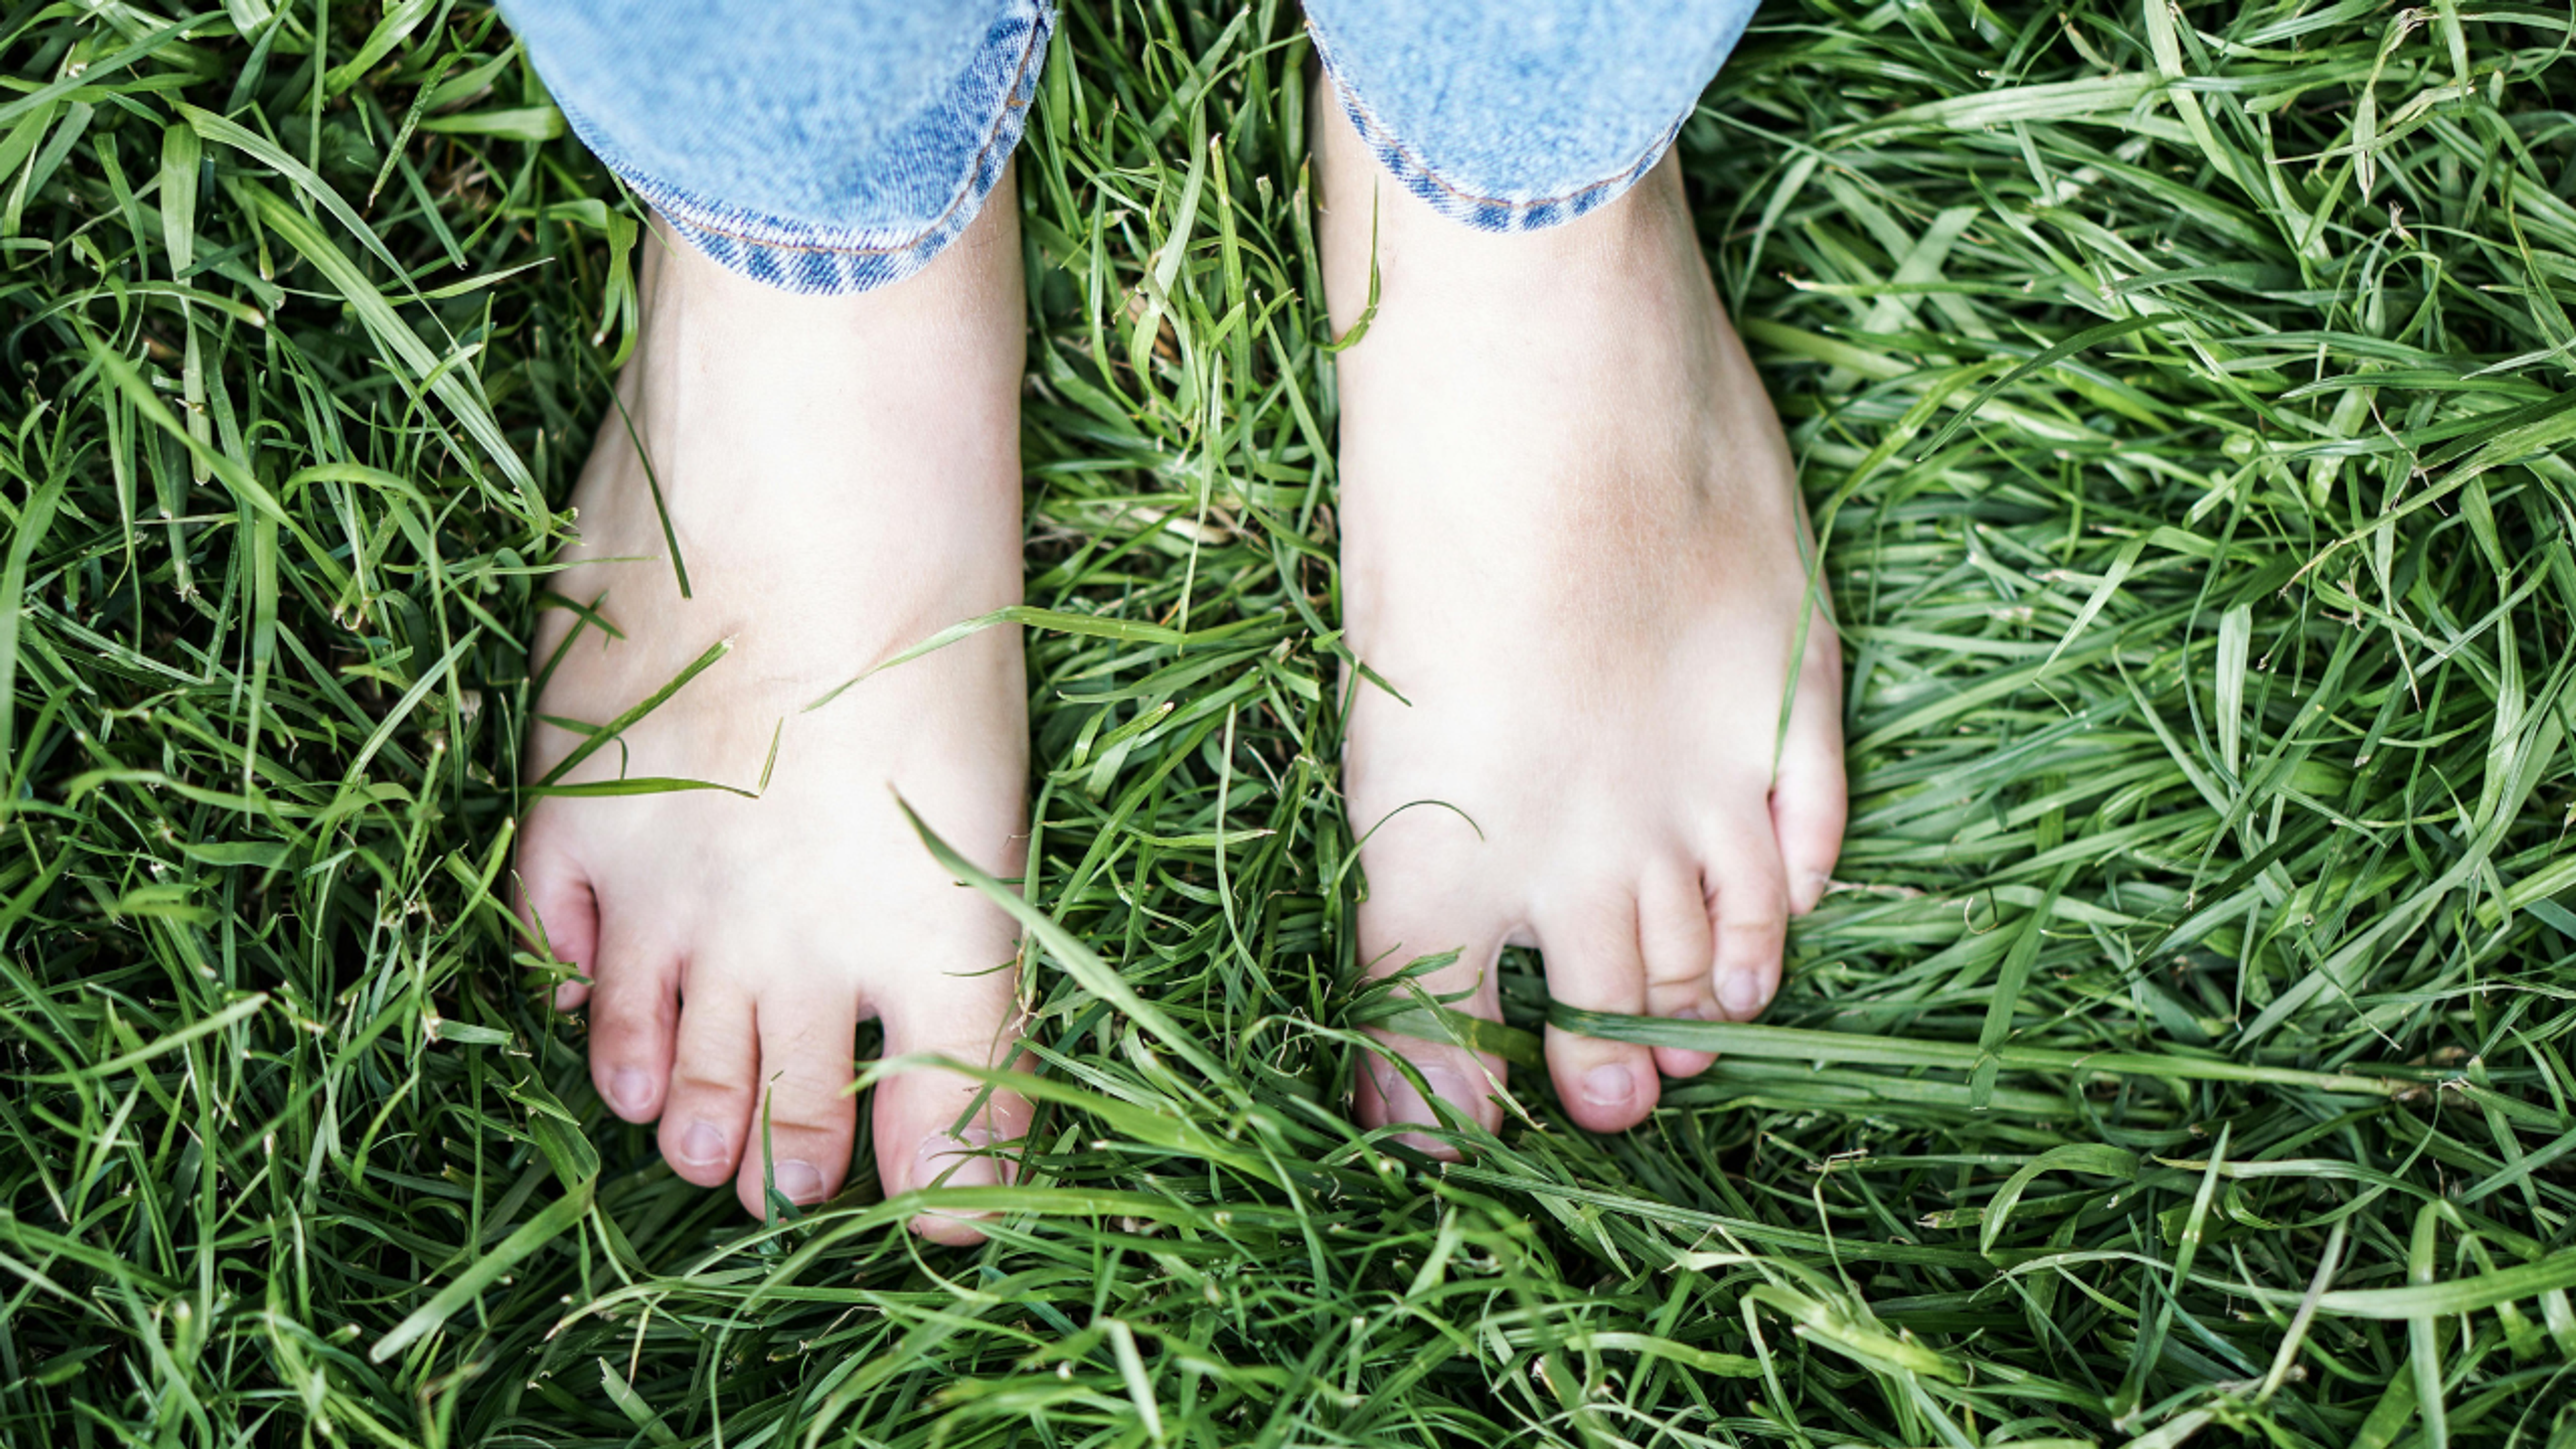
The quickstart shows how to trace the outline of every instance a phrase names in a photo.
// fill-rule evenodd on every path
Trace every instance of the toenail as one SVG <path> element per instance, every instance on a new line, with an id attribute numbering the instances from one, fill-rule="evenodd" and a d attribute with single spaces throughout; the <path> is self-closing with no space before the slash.
<path id="1" fill-rule="evenodd" d="M 1394 1140 L 1405 1147 L 1437 1160 L 1450 1162 L 1463 1161 L 1463 1154 L 1454 1143 L 1417 1132 L 1406 1132 L 1398 1135 Z"/>
<path id="2" fill-rule="evenodd" d="M 1729 1014 L 1738 1018 L 1748 1017 L 1758 1012 L 1764 1003 L 1761 984 L 1752 973 L 1740 973 L 1729 976 L 1721 985 L 1720 994 L 1722 1002 Z"/>
<path id="3" fill-rule="evenodd" d="M 610 1099 L 613 1106 L 628 1117 L 641 1116 L 650 1105 L 651 1081 L 647 1072 L 637 1068 L 619 1068 L 613 1072 L 610 1085 Z"/>
<path id="4" fill-rule="evenodd" d="M 1591 1105 L 1607 1108 L 1621 1107 L 1627 1104 L 1635 1094 L 1635 1078 L 1626 1065 L 1611 1064 L 1596 1067 L 1585 1073 L 1581 1081 L 1582 1094 Z"/>
<path id="5" fill-rule="evenodd" d="M 1808 872 L 1804 878 L 1800 898 L 1811 908 L 1820 901 L 1830 883 L 1827 875 L 1822 872 Z"/>
<path id="6" fill-rule="evenodd" d="M 1383 1125 L 1413 1124 L 1438 1125 L 1438 1115 L 1394 1063 L 1375 1063 L 1371 1067 L 1384 1111 Z M 1422 1079 L 1433 1095 L 1449 1103 L 1458 1115 L 1474 1121 L 1473 1096 L 1467 1078 L 1450 1067 L 1422 1067 Z M 1443 1160 L 1457 1160 L 1461 1154 L 1454 1144 L 1417 1132 L 1405 1132 L 1393 1139 L 1411 1149 Z"/>
<path id="7" fill-rule="evenodd" d="M 792 1202 L 805 1203 L 822 1197 L 823 1183 L 822 1175 L 814 1165 L 803 1160 L 791 1159 L 775 1163 L 773 1173 L 776 1190 Z"/>
<path id="8" fill-rule="evenodd" d="M 916 1186 L 983 1187 L 1000 1185 L 999 1164 L 985 1153 L 992 1143 L 992 1134 L 982 1127 L 969 1127 L 959 1134 L 935 1133 L 924 1140 L 917 1154 L 919 1173 Z"/>
<path id="9" fill-rule="evenodd" d="M 680 1143 L 680 1155 L 687 1164 L 698 1166 L 713 1165 L 721 1162 L 725 1157 L 726 1140 L 722 1132 L 709 1123 L 701 1121 L 692 1124 L 684 1133 Z"/>
<path id="10" fill-rule="evenodd" d="M 1434 1067 L 1422 1069 L 1423 1082 L 1433 1095 L 1451 1106 L 1459 1114 L 1471 1119 L 1475 1116 L 1471 1089 L 1463 1076 L 1451 1069 Z M 1426 1102 L 1422 1121 L 1436 1123 L 1436 1115 Z"/>

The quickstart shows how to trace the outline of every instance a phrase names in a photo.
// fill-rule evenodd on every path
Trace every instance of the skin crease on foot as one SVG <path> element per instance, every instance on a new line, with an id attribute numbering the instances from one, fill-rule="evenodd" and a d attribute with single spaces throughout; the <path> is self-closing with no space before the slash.
<path id="1" fill-rule="evenodd" d="M 1380 976 L 1452 948 L 1462 955 L 1423 984 L 1476 1016 L 1499 1016 L 1495 968 L 1505 945 L 1537 946 L 1554 1000 L 1604 1012 L 1747 1021 L 1779 987 L 1786 920 L 1815 906 L 1836 859 L 1845 817 L 1838 641 L 1820 612 L 1797 647 L 1809 582 L 1792 463 L 1772 406 L 1715 294 L 1671 156 L 1626 194 L 1578 220 L 1534 233 L 1485 234 L 1440 216 L 1380 168 L 1328 89 L 1321 100 L 1322 256 L 1335 331 L 1348 332 L 1369 297 L 1373 230 L 1380 297 L 1369 331 L 1338 359 L 1344 616 L 1355 653 L 1399 694 L 1356 680 L 1344 779 L 1369 893 L 1359 914 L 1360 954 Z M 1704 1071 L 1709 1055 L 1588 1039 L 1548 1028 L 1546 1067 L 1572 1120 L 1596 1132 L 1635 1127 L 1657 1104 L 1660 1078 Z M 1452 1046 L 1388 1037 L 1457 1114 L 1497 1128 L 1503 1061 Z M 1372 1056 L 1355 1083 L 1357 1114 L 1368 1127 L 1436 1120 L 1403 1074 Z M 1413 1145 L 1448 1156 L 1448 1144 L 1406 1133 Z M 1785 740 L 1779 713 L 1796 681 Z"/>
<path id="2" fill-rule="evenodd" d="M 574 494 L 579 540 L 552 591 L 598 609 L 624 637 L 584 628 L 545 686 L 538 715 L 599 725 L 646 699 L 721 639 L 731 652 L 567 776 L 569 782 L 664 776 L 754 786 L 778 730 L 775 772 L 758 800 L 716 791 L 540 799 L 525 819 L 517 866 L 524 914 L 540 917 L 554 953 L 590 979 L 558 988 L 557 1005 L 588 1008 L 593 1083 L 619 1117 L 658 1124 L 662 1156 L 688 1182 L 733 1185 L 747 1210 L 764 1208 L 764 1120 L 778 1191 L 803 1204 L 832 1195 L 849 1172 L 860 1100 L 852 1093 L 856 1024 L 881 1018 L 888 1052 L 1002 1064 L 1016 1060 L 1015 932 L 1006 915 L 939 869 L 899 811 L 897 793 L 949 842 L 999 877 L 1019 874 L 1027 755 L 1024 669 L 1017 631 L 995 628 L 867 679 L 820 710 L 804 709 L 832 689 L 940 628 L 1020 601 L 1022 582 L 1017 396 L 1025 349 L 1015 195 L 1008 174 L 965 234 L 916 277 L 860 295 L 795 296 L 731 274 L 659 226 L 647 243 L 644 334 L 617 387 L 660 486 L 693 593 L 681 597 L 642 458 L 612 409 Z M 978 1083 L 929 1068 L 892 1075 L 873 1088 L 873 1143 L 884 1190 L 996 1184 L 1002 1161 L 971 1149 L 1024 1136 L 1027 1104 L 997 1093 L 972 1116 Z M 528 744 L 534 780 L 580 742 L 574 730 L 539 720 Z M 571 611 L 544 612 L 532 658 L 545 661 L 573 628 Z M 979 1240 L 968 1220 L 923 1214 L 914 1228 L 943 1243 Z"/>

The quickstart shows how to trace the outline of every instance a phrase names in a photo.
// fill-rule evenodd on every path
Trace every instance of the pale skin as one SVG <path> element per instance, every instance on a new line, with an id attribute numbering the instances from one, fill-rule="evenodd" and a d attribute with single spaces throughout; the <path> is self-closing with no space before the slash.
<path id="1" fill-rule="evenodd" d="M 896 791 L 951 843 L 1005 879 L 1020 871 L 1027 749 L 1020 641 L 998 628 L 884 672 L 816 711 L 808 702 L 941 627 L 1020 599 L 1017 395 L 1024 348 L 1015 197 L 1008 175 L 963 238 L 912 279 L 854 297 L 792 297 L 730 275 L 678 242 L 660 249 L 642 342 L 619 387 L 660 479 L 695 595 L 681 599 L 635 447 L 612 413 L 575 495 L 582 541 L 556 591 L 600 606 L 627 637 L 584 631 L 544 691 L 540 715 L 608 721 L 728 636 L 734 651 L 624 737 L 623 773 L 753 784 L 781 719 L 777 771 L 759 801 L 716 792 L 540 801 L 526 818 L 519 860 L 523 909 L 582 976 L 556 999 L 589 1010 L 592 1079 L 614 1112 L 657 1129 L 673 1171 L 762 1209 L 764 1176 L 801 1203 L 838 1190 L 855 1142 L 854 1023 L 882 1017 L 889 1051 L 1003 1065 L 1016 1057 L 1015 937 L 1005 916 L 938 870 L 898 811 Z M 1601 1010 L 1748 1020 L 1777 991 L 1786 918 L 1822 894 L 1843 828 L 1838 649 L 1821 613 L 1795 643 L 1810 591 L 1791 467 L 1773 412 L 1713 293 L 1670 160 L 1622 198 L 1556 230 L 1494 237 L 1441 218 L 1383 176 L 1333 104 L 1320 106 L 1321 242 L 1335 327 L 1353 324 L 1367 298 L 1373 212 L 1381 298 L 1369 334 L 1340 358 L 1343 590 L 1352 645 L 1404 698 L 1357 683 L 1345 782 L 1368 884 L 1357 944 L 1377 973 L 1453 948 L 1461 957 L 1426 983 L 1494 1016 L 1494 963 L 1505 943 L 1537 945 L 1555 998 Z M 885 1190 L 998 1182 L 1007 1167 L 959 1145 L 1023 1134 L 1026 1103 L 926 1069 L 876 1086 L 872 1138 Z M 1548 1070 L 1575 1121 L 1608 1132 L 1643 1121 L 1665 1075 L 1702 1071 L 1709 1058 L 1549 1033 Z M 1389 1038 L 1456 1114 L 1498 1127 L 1503 1063 L 1440 1044 Z M 1403 1075 L 1375 1059 L 1358 1074 L 1353 1110 L 1369 1128 L 1434 1122 Z M 531 732 L 532 780 L 580 737 L 543 723 Z M 976 1239 L 970 1220 L 924 1213 L 913 1226 L 943 1243 Z M 546 659 L 573 620 L 547 613 L 534 657 Z M 616 779 L 615 745 L 569 778 Z"/>
<path id="2" fill-rule="evenodd" d="M 1479 1016 L 1498 1016 L 1495 962 L 1508 943 L 1540 948 L 1552 998 L 1596 1011 L 1748 1021 L 1778 990 L 1787 916 L 1813 908 L 1828 881 L 1845 823 L 1838 649 L 1829 620 L 1814 612 L 1797 642 L 1809 588 L 1792 464 L 1772 407 L 1714 293 L 1671 157 L 1620 198 L 1560 228 L 1496 236 L 1448 221 L 1387 177 L 1328 95 L 1318 153 L 1326 287 L 1337 332 L 1357 324 L 1368 297 L 1373 230 L 1380 299 L 1368 333 L 1339 359 L 1342 588 L 1350 644 L 1394 692 L 1355 682 L 1344 783 L 1370 894 L 1359 913 L 1359 952 L 1380 975 L 1450 949 L 1461 956 L 1423 984 Z M 1569 1115 L 1589 1130 L 1620 1131 L 1645 1120 L 1666 1076 L 1704 1071 L 1708 1055 L 1586 1039 L 1549 1028 L 1546 1066 Z M 1392 1038 L 1438 1097 L 1489 1128 L 1500 1125 L 1503 1062 L 1449 1046 Z M 1382 1060 L 1360 1072 L 1355 1109 L 1370 1127 L 1434 1120 L 1410 1082 Z M 1779 717 L 1793 677 L 1797 693 L 1784 735 Z"/>
<path id="3" fill-rule="evenodd" d="M 623 738 L 581 764 L 571 781 L 663 776 L 753 786 L 779 737 L 769 788 L 755 801 L 712 790 L 632 797 L 542 799 L 527 815 L 517 863 L 524 907 L 543 920 L 553 952 L 589 978 L 556 998 L 588 1009 L 592 1077 L 605 1102 L 633 1122 L 659 1122 L 659 1147 L 680 1177 L 709 1187 L 732 1183 L 747 1210 L 764 1206 L 763 1101 L 777 1189 L 796 1202 L 816 1203 L 840 1187 L 852 1162 L 855 1023 L 875 1015 L 891 1056 L 924 1053 L 988 1065 L 1014 1058 L 1016 932 L 991 903 L 959 886 L 929 856 L 897 805 L 897 794 L 959 850 L 1001 877 L 1019 874 L 1025 820 L 1026 686 L 1016 630 L 995 629 L 872 676 L 820 709 L 806 709 L 837 686 L 953 622 L 1018 602 L 1022 591 L 1017 399 L 1025 344 L 1015 206 L 1006 188 L 931 268 L 889 288 L 849 296 L 792 296 L 725 271 L 666 232 L 649 242 L 645 332 L 618 384 L 648 453 L 693 587 L 683 600 L 637 449 L 614 409 L 573 495 L 580 545 L 551 587 L 601 611 L 626 637 L 584 630 L 547 684 L 537 713 L 597 723 L 617 718 L 726 637 L 735 647 Z M 873 1090 L 879 1181 L 890 1194 L 946 1180 L 953 1187 L 998 1181 L 995 1157 L 959 1154 L 958 1118 L 975 1104 L 971 1079 L 938 1071 L 907 1071 Z M 1024 1135 L 1027 1107 L 995 1096 L 961 1131 L 965 1141 L 1008 1141 Z M 580 737 L 544 722 L 533 727 L 528 776 L 534 780 Z M 532 657 L 542 662 L 572 627 L 573 614 L 543 613 Z M 920 1216 L 926 1235 L 960 1243 L 978 1236 L 963 1220 Z"/>

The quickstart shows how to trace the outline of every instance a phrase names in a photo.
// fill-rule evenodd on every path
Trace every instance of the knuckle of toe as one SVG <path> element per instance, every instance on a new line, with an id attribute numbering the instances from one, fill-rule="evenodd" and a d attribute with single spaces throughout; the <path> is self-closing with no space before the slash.
<path id="1" fill-rule="evenodd" d="M 1668 998 L 1678 999 L 1704 988 L 1709 953 L 1703 949 L 1686 955 L 1677 954 L 1666 957 L 1650 958 L 1646 976 L 1648 991 L 1659 999 Z"/>
<path id="2" fill-rule="evenodd" d="M 1775 909 L 1759 915 L 1729 921 L 1724 928 L 1724 939 L 1729 947 L 1739 950 L 1756 949 L 1778 949 L 1786 939 L 1786 906 L 1784 901 Z"/>
<path id="3" fill-rule="evenodd" d="M 710 1108 L 719 1105 L 734 1107 L 745 1103 L 751 1096 L 750 1084 L 739 1080 L 722 1079 L 681 1070 L 672 1075 L 669 1093 L 674 1100 L 686 1098 Z"/>
<path id="4" fill-rule="evenodd" d="M 852 1123 L 823 1115 L 778 1113 L 771 1116 L 766 1124 L 769 1132 L 776 1138 L 825 1139 L 838 1139 L 850 1136 Z"/>

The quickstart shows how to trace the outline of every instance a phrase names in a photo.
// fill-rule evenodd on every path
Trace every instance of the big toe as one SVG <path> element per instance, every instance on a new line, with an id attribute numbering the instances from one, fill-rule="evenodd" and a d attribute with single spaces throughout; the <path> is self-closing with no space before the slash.
<path id="1" fill-rule="evenodd" d="M 1505 933 L 1502 924 L 1445 892 L 1428 889 L 1392 867 L 1372 867 L 1371 894 L 1359 912 L 1361 946 L 1375 977 L 1391 976 L 1423 958 L 1456 950 L 1456 960 L 1412 978 L 1422 992 L 1460 1013 L 1490 1021 L 1500 1020 L 1500 995 L 1496 975 Z M 1492 1131 L 1502 1124 L 1502 1108 L 1496 1097 L 1507 1065 L 1499 1058 L 1450 1042 L 1378 1028 L 1371 1033 L 1390 1047 L 1393 1057 L 1366 1056 L 1354 1082 L 1354 1108 L 1361 1125 L 1373 1129 L 1410 1124 L 1431 1130 L 1446 1127 L 1434 1099 L 1453 1117 Z M 1449 1136 L 1409 1131 L 1397 1139 L 1418 1150 L 1447 1160 L 1461 1155 Z"/>
<path id="2" fill-rule="evenodd" d="M 1391 1048 L 1393 1059 L 1372 1056 L 1364 1062 L 1355 1083 L 1354 1106 L 1359 1123 L 1372 1129 L 1407 1125 L 1430 1129 L 1446 1129 L 1443 1116 L 1475 1123 L 1490 1132 L 1500 1125 L 1501 1110 L 1493 1094 L 1505 1068 L 1501 1060 L 1450 1044 L 1435 1043 L 1382 1031 L 1373 1033 Z M 1420 1130 L 1401 1133 L 1398 1142 L 1444 1161 L 1461 1158 L 1460 1148 L 1444 1131 L 1443 1136 Z"/>
<path id="3" fill-rule="evenodd" d="M 888 1196 L 1007 1185 L 1014 1176 L 1013 1150 L 1026 1138 L 1032 1111 L 1024 1098 L 966 1074 L 922 1064 L 883 1078 L 874 1089 L 873 1129 L 880 1179 Z M 883 1005 L 888 1056 L 928 1056 L 972 1066 L 1005 1069 L 1020 1065 L 1015 994 L 1008 973 L 939 976 L 905 999 Z M 983 1241 L 988 1210 L 946 1204 L 916 1214 L 910 1226 L 930 1241 L 959 1247 Z"/>

